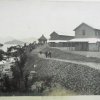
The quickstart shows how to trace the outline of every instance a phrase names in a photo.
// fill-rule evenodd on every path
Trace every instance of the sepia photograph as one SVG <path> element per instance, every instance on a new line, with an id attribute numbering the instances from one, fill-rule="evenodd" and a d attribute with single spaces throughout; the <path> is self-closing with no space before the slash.
<path id="1" fill-rule="evenodd" d="M 100 95 L 100 1 L 79 1 L 57 0 L 0 0 L 0 96 L 11 96 L 9 97 L 16 96 L 39 96 L 37 97 L 44 96 L 81 96 Z"/>

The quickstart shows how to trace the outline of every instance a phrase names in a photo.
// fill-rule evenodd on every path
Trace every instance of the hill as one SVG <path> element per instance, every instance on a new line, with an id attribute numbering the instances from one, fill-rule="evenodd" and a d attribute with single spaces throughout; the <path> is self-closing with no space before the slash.
<path id="1" fill-rule="evenodd" d="M 5 42 L 5 44 L 17 44 L 20 45 L 25 43 L 19 40 L 13 40 L 11 41 Z"/>
<path id="2" fill-rule="evenodd" d="M 37 56 L 36 51 L 38 52 L 38 50 L 42 50 L 43 52 L 47 51 L 51 51 L 53 53 L 52 58 L 65 59 L 69 59 L 73 61 L 73 60 L 89 62 L 93 62 L 100 63 L 100 59 L 88 57 L 87 59 L 85 56 L 74 54 L 69 53 L 61 51 L 61 50 L 53 48 L 36 48 L 38 49 L 33 50 L 28 57 L 24 70 L 25 75 L 26 74 L 33 70 L 34 71 L 38 72 L 37 73 L 38 78 L 42 80 L 42 79 L 51 78 L 51 84 L 58 83 L 63 86 L 66 90 L 69 90 L 75 92 L 76 94 L 87 95 L 95 95 L 100 94 L 100 70 L 95 69 L 90 67 L 86 65 L 77 64 L 73 63 L 60 61 L 49 59 L 44 59 Z M 36 67 L 34 69 L 34 65 L 35 63 Z"/>
<path id="3" fill-rule="evenodd" d="M 84 65 L 75 64 L 67 62 L 57 61 L 52 60 L 48 59 L 44 59 L 40 58 L 36 55 L 32 53 L 31 53 L 28 58 L 27 62 L 24 69 L 24 73 L 27 73 L 33 70 L 34 70 L 38 73 L 37 74 L 38 78 L 43 79 L 48 77 L 49 79 L 49 77 L 53 80 L 49 81 L 53 84 L 53 82 L 54 82 L 58 83 L 64 87 L 65 87 L 66 90 L 69 90 L 79 94 L 86 95 L 92 95 L 90 94 L 94 95 L 98 94 L 99 96 L 100 92 L 100 70 L 97 70 Z M 38 66 L 34 69 L 33 64 L 35 64 Z"/>
<path id="4" fill-rule="evenodd" d="M 5 37 L 7 36 L 3 37 L 0 37 L 0 43 L 4 44 L 6 42 L 11 41 L 16 39 L 14 38 L 9 36 Z"/>
<path id="5" fill-rule="evenodd" d="M 37 39 L 33 37 L 28 38 L 20 39 L 22 41 L 26 43 L 33 43 L 35 40 L 37 43 Z"/>
<path id="6" fill-rule="evenodd" d="M 4 45 L 0 43 L 0 47 Z"/>

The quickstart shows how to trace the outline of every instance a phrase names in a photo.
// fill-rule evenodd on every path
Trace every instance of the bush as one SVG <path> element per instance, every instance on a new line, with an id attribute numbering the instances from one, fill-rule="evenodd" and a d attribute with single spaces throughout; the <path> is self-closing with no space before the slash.
<path id="1" fill-rule="evenodd" d="M 0 55 L 0 61 L 4 60 L 3 59 L 3 57 L 1 53 Z"/>

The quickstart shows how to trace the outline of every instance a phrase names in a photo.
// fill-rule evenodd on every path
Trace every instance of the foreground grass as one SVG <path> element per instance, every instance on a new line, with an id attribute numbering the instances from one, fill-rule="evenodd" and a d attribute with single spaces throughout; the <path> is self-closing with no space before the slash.
<path id="1" fill-rule="evenodd" d="M 72 96 L 78 95 L 80 95 L 70 90 L 66 90 L 64 87 L 60 86 L 58 87 L 54 87 L 49 90 L 50 91 L 46 90 L 44 91 L 44 95 L 49 96 L 71 96 L 74 95 Z"/>
<path id="2" fill-rule="evenodd" d="M 47 96 L 70 96 L 74 95 L 72 96 L 77 95 L 76 93 L 69 90 L 70 91 L 63 89 L 58 89 L 60 88 L 57 89 L 55 88 L 51 90 L 52 91 L 48 93 Z"/>
<path id="3" fill-rule="evenodd" d="M 0 96 L 41 96 L 41 94 L 32 92 L 0 92 Z"/>
<path id="4" fill-rule="evenodd" d="M 42 95 L 78 95 L 77 93 L 85 95 L 100 95 L 100 70 L 97 70 L 84 65 L 73 64 L 71 63 L 63 62 L 59 61 L 55 61 L 48 59 L 44 59 L 40 58 L 35 54 L 31 53 L 28 57 L 28 60 L 25 66 L 25 69 L 24 69 L 26 73 L 31 71 L 34 70 L 37 72 L 37 76 L 40 78 L 43 77 L 41 78 L 49 77 L 53 77 L 53 81 L 58 83 L 62 85 L 62 86 L 66 88 L 51 88 L 49 92 L 48 90 Z M 87 57 L 80 55 L 68 53 L 61 51 L 57 49 L 51 48 L 46 48 L 42 49 L 43 52 L 47 51 L 51 51 L 52 53 L 52 57 L 56 58 L 65 59 L 81 61 L 88 62 L 93 62 L 100 63 L 100 59 L 91 57 Z M 34 68 L 34 64 L 38 65 L 36 66 L 38 67 Z"/>
<path id="5" fill-rule="evenodd" d="M 52 94 L 58 95 L 56 94 L 63 95 L 67 95 L 67 94 L 71 95 L 79 93 L 79 94 L 88 95 L 86 94 L 90 95 L 94 95 L 92 94 L 98 95 L 96 94 L 100 95 L 100 70 L 97 70 L 84 65 L 73 64 L 71 63 L 58 61 L 54 61 L 49 59 L 44 59 L 40 58 L 36 55 L 29 54 L 31 55 L 28 58 L 28 60 L 26 64 L 25 69 L 26 72 L 31 72 L 29 71 L 35 70 L 37 73 L 37 75 L 39 78 L 52 77 L 52 79 L 53 81 L 58 83 L 65 87 L 65 90 L 60 88 L 59 90 L 59 88 L 53 89 L 50 91 L 48 95 L 54 95 Z M 37 66 L 35 69 L 33 66 L 35 63 Z M 62 93 L 60 92 L 58 91 L 62 91 Z"/>

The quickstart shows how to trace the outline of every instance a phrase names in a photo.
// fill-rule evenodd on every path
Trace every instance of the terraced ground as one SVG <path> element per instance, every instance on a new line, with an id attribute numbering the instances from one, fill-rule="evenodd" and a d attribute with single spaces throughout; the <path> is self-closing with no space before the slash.
<path id="1" fill-rule="evenodd" d="M 33 70 L 35 70 L 37 72 L 37 76 L 41 78 L 50 77 L 52 78 L 52 83 L 58 83 L 67 90 L 73 91 L 73 93 L 78 94 L 85 94 L 83 95 L 89 94 L 87 95 L 94 94 L 100 94 L 100 70 L 95 69 L 85 65 L 82 65 L 69 62 L 57 61 L 58 60 L 45 59 L 38 57 L 37 54 L 34 54 L 34 51 L 29 55 L 28 60 L 25 67 L 25 72 L 29 72 Z M 42 51 L 44 52 L 48 50 L 49 50 L 54 54 L 51 56 L 57 58 L 62 59 L 60 58 L 67 59 L 80 61 L 84 60 L 82 61 L 87 62 L 85 61 L 89 62 L 91 61 L 100 63 L 99 59 L 91 58 L 87 58 L 83 56 L 79 55 L 75 55 L 63 52 L 62 52 L 59 50 L 55 50 L 51 48 L 47 48 L 43 49 L 42 47 Z M 32 67 L 34 66 L 35 63 L 37 66 L 36 68 Z M 51 95 L 53 94 L 51 93 L 50 93 Z M 55 92 L 54 90 L 53 92 Z"/>
<path id="2" fill-rule="evenodd" d="M 40 51 L 44 52 L 47 51 L 51 51 L 53 59 L 54 58 L 56 58 L 68 60 L 73 60 L 85 62 L 91 62 L 100 63 L 100 58 L 92 57 L 87 57 L 83 55 L 76 54 L 69 52 L 65 52 L 56 48 L 53 48 L 47 47 L 45 48 L 44 48 Z"/>
<path id="3" fill-rule="evenodd" d="M 100 58 L 100 50 L 99 52 L 97 51 L 79 51 L 69 50 L 68 51 L 66 47 L 54 47 L 52 48 L 56 48 L 65 52 L 68 52 L 69 53 L 82 55 L 88 57 L 93 57 Z"/>

